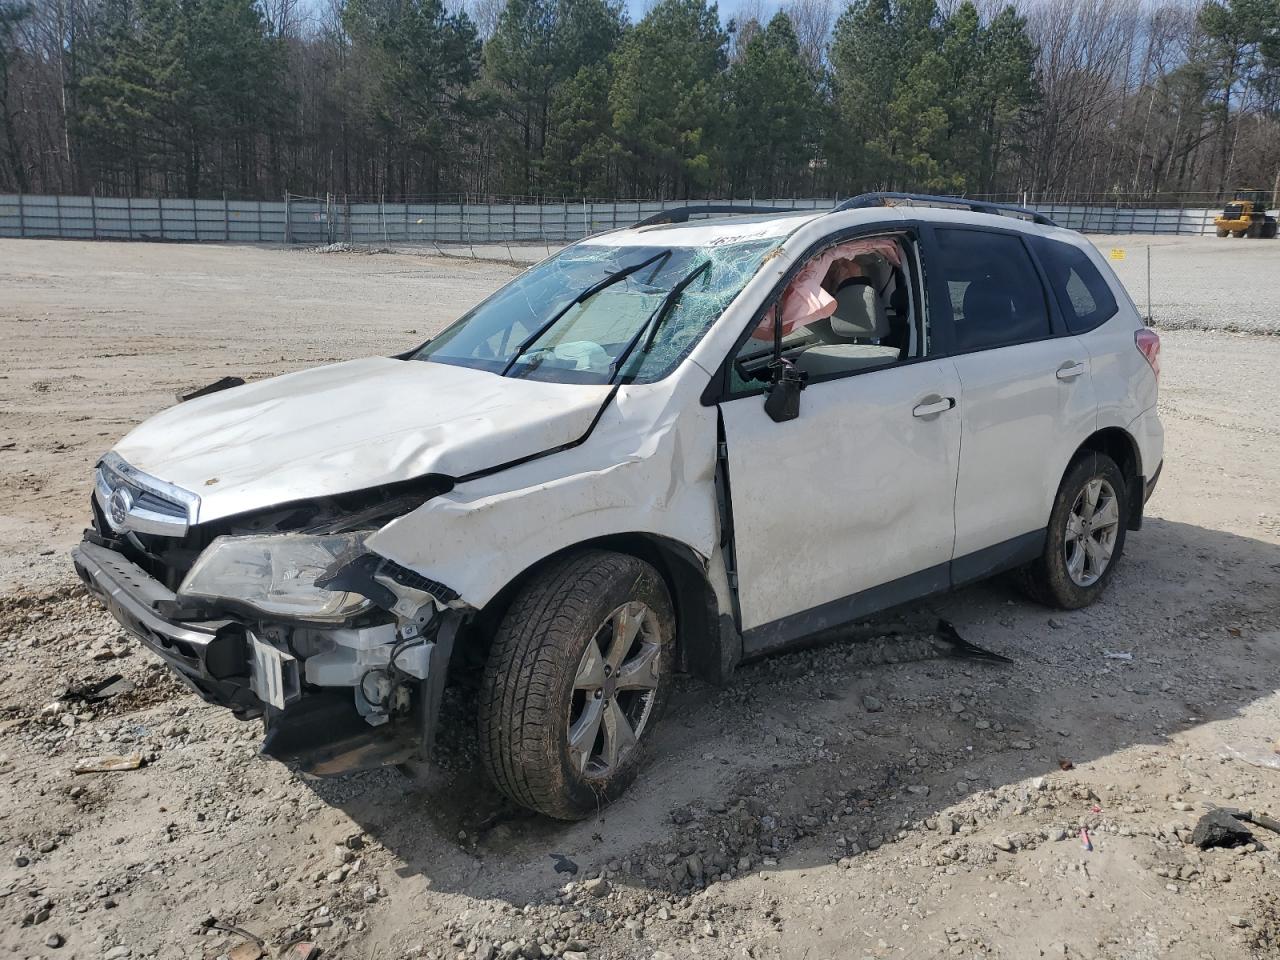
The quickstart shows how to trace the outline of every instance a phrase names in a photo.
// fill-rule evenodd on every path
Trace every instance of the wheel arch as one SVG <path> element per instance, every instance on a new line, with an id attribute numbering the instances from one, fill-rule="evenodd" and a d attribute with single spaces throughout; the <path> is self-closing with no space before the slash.
<path id="1" fill-rule="evenodd" d="M 1077 449 L 1063 471 L 1063 479 L 1077 461 L 1091 453 L 1101 453 L 1111 458 L 1119 468 L 1126 481 L 1126 494 L 1129 500 L 1128 529 L 1140 529 L 1142 520 L 1143 492 L 1143 468 L 1140 451 L 1137 442 L 1125 428 L 1112 426 L 1098 430 L 1085 439 Z"/>
<path id="2" fill-rule="evenodd" d="M 676 619 L 677 654 L 686 670 L 699 678 L 715 683 L 725 683 L 740 657 L 740 640 L 730 618 L 721 616 L 715 591 L 710 581 L 704 559 L 689 546 L 676 540 L 652 533 L 628 532 L 599 536 L 561 548 L 530 564 L 497 592 L 472 619 L 471 645 L 480 647 L 486 654 L 495 630 L 518 591 L 548 566 L 568 555 L 590 549 L 607 550 L 635 557 L 652 565 L 662 577 L 671 597 Z"/>

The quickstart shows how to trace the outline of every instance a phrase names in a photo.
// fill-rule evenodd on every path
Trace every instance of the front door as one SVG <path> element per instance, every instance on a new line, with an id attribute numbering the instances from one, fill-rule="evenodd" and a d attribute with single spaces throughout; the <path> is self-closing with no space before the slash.
<path id="1" fill-rule="evenodd" d="M 747 340 L 734 357 L 738 394 L 721 401 L 733 535 L 733 556 L 745 653 L 755 654 L 915 596 L 946 588 L 955 532 L 953 506 L 960 448 L 960 382 L 951 359 L 929 357 L 929 330 L 924 322 L 913 244 L 904 236 L 898 265 L 872 255 L 858 255 L 859 290 L 837 295 L 846 313 L 787 331 L 782 355 L 810 375 L 795 419 L 776 423 L 765 411 L 764 398 L 747 378 L 764 346 L 759 339 Z"/>

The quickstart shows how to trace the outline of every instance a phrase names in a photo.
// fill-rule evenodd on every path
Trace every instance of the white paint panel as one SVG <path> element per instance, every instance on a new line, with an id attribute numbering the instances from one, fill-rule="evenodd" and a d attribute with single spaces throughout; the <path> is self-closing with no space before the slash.
<path id="1" fill-rule="evenodd" d="M 563 444 L 582 435 L 610 388 L 600 385 L 566 385 L 518 379 L 446 364 L 375 357 L 314 368 L 249 384 L 179 404 L 144 422 L 114 448 L 133 467 L 201 496 L 199 522 L 298 499 L 335 494 L 439 472 L 456 477 Z"/>
<path id="2" fill-rule="evenodd" d="M 810 385 L 801 394 L 799 419 L 775 424 L 764 411 L 762 396 L 746 397 L 723 403 L 743 630 L 755 627 L 949 561 L 954 537 L 953 502 L 960 449 L 959 409 L 919 419 L 912 414 L 916 405 L 946 397 L 959 398 L 960 383 L 949 360 L 927 360 Z"/>
<path id="3" fill-rule="evenodd" d="M 1064 337 L 970 353 L 953 358 L 962 386 L 961 412 L 962 438 L 959 478 L 955 497 L 956 533 L 955 556 L 961 556 L 1046 526 L 1053 499 L 1070 458 L 1082 442 L 1096 429 L 1096 398 L 1089 366 L 1090 354 L 1078 337 Z M 1059 368 L 1072 362 L 1085 364 L 1082 374 L 1068 381 L 1057 378 Z"/>
<path id="4" fill-rule="evenodd" d="M 382 528 L 366 542 L 368 548 L 452 588 L 471 606 L 482 606 L 525 569 L 559 550 L 602 536 L 627 533 L 655 534 L 685 545 L 705 560 L 712 555 L 719 536 L 714 488 L 716 408 L 699 405 L 697 398 L 707 378 L 695 375 L 622 388 L 585 444 L 461 485 Z"/>

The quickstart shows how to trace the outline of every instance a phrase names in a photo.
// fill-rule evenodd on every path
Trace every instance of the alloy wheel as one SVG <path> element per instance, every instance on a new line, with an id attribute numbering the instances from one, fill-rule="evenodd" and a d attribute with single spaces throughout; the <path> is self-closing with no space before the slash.
<path id="1" fill-rule="evenodd" d="M 572 765 L 579 774 L 596 779 L 608 777 L 634 748 L 645 731 L 655 700 L 661 669 L 661 635 L 657 616 L 645 603 L 630 601 L 614 609 L 587 644 L 576 673 L 569 712 L 568 743 Z"/>
<path id="2" fill-rule="evenodd" d="M 1116 492 L 1107 480 L 1096 477 L 1087 482 L 1077 497 L 1068 516 L 1064 545 L 1067 572 L 1073 582 L 1079 587 L 1090 587 L 1100 579 L 1110 564 L 1119 530 L 1120 512 Z"/>

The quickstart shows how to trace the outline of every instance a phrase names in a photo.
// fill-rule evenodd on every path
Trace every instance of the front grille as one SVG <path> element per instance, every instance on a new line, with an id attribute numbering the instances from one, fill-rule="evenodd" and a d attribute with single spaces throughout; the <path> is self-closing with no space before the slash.
<path id="1" fill-rule="evenodd" d="M 109 452 L 98 465 L 95 481 L 95 495 L 103 517 L 110 529 L 120 534 L 138 533 L 181 538 L 196 521 L 200 501 L 197 495 L 137 470 L 116 454 Z"/>
<path id="2" fill-rule="evenodd" d="M 146 490 L 139 490 L 135 495 L 135 504 L 140 508 L 185 522 L 188 518 L 187 508 L 182 504 L 166 499 Z"/>

